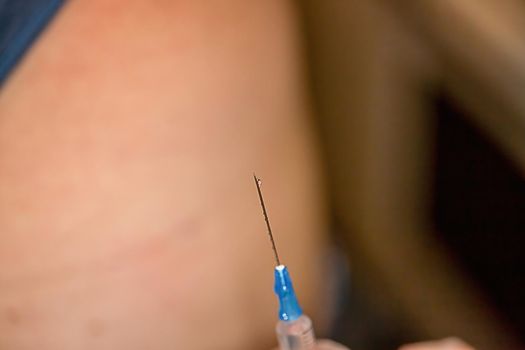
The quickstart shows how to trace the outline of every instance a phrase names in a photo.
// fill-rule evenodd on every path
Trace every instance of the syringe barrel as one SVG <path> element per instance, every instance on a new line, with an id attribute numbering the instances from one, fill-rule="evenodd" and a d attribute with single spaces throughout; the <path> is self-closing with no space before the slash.
<path id="1" fill-rule="evenodd" d="M 276 330 L 280 350 L 315 350 L 315 336 L 311 319 L 307 316 L 303 314 L 293 321 L 280 321 L 277 323 Z"/>

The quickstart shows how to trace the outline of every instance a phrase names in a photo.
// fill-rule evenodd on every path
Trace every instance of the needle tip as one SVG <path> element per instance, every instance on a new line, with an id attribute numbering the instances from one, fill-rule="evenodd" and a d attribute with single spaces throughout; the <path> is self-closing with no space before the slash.
<path id="1" fill-rule="evenodd" d="M 254 171 L 253 176 L 256 183 L 257 187 L 261 187 L 259 186 L 262 185 L 262 180 L 256 176 L 256 174 Z"/>

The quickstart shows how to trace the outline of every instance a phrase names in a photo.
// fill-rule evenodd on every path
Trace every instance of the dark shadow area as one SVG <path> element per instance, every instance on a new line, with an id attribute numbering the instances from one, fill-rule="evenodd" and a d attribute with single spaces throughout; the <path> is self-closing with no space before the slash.
<path id="1" fill-rule="evenodd" d="M 432 218 L 439 238 L 447 245 L 458 266 L 476 283 L 499 313 L 509 329 L 523 336 L 525 332 L 525 257 L 523 251 L 525 227 L 525 181 L 516 166 L 477 128 L 469 122 L 466 112 L 445 95 L 441 94 L 434 99 L 437 112 L 435 177 L 433 189 Z"/>

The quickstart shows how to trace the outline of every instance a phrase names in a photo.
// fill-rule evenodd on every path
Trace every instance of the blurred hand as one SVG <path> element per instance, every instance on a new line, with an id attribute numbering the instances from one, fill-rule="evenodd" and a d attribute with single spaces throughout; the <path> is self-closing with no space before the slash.
<path id="1" fill-rule="evenodd" d="M 318 350 L 349 350 L 348 348 L 342 345 L 337 343 L 330 340 L 319 340 L 315 349 Z M 274 350 L 279 350 L 279 348 L 275 348 Z"/>
<path id="2" fill-rule="evenodd" d="M 474 348 L 460 340 L 461 339 L 451 337 L 442 340 L 425 342 L 410 344 L 402 346 L 399 350 L 475 350 Z M 334 342 L 330 340 L 320 340 L 317 345 L 316 350 L 349 350 L 348 348 L 340 344 Z M 278 348 L 273 350 L 279 350 Z"/>
<path id="3" fill-rule="evenodd" d="M 337 343 L 330 340 L 319 340 L 317 344 L 316 350 L 349 350 L 348 348 L 342 345 Z"/>
<path id="4" fill-rule="evenodd" d="M 399 350 L 475 350 L 474 348 L 465 343 L 461 340 L 457 338 L 447 338 L 442 340 L 425 342 L 410 344 L 402 346 Z"/>

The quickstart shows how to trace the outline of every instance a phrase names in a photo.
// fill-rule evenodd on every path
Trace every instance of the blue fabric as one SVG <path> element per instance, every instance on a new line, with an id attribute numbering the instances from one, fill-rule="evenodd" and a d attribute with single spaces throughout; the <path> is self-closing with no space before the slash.
<path id="1" fill-rule="evenodd" d="M 11 71 L 43 29 L 52 18 L 64 2 L 64 0 L 0 0 L 0 86 L 4 83 Z"/>

